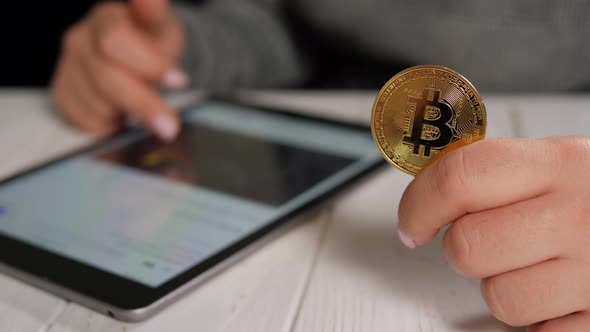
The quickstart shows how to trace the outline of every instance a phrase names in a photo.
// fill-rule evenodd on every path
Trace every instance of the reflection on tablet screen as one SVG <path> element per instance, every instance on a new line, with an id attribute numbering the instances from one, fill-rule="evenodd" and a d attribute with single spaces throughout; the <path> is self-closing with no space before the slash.
<path id="1" fill-rule="evenodd" d="M 37 173 L 17 179 L 0 187 L 0 232 L 7 235 L 149 286 L 156 287 L 245 236 L 265 225 L 288 206 L 310 192 L 329 177 L 344 170 L 369 155 L 380 159 L 368 132 L 221 104 L 211 104 L 191 113 L 179 138 L 174 142 L 166 144 L 144 133 L 131 133 L 100 150 L 55 164 Z"/>
<path id="2" fill-rule="evenodd" d="M 98 155 L 97 159 L 134 168 L 176 181 L 206 188 L 272 205 L 280 205 L 334 173 L 354 162 L 354 158 L 315 151 L 292 145 L 269 141 L 195 123 L 185 125 L 179 137 L 173 143 L 165 143 L 153 136 L 146 137 L 129 145 L 116 148 Z"/>

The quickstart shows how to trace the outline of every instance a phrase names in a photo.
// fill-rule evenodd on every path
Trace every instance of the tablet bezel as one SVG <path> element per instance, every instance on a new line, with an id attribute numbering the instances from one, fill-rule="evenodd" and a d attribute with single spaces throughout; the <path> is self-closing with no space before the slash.
<path id="1" fill-rule="evenodd" d="M 264 226 L 167 281 L 158 287 L 153 288 L 134 281 L 15 239 L 0 233 L 0 269 L 32 284 L 94 308 L 108 308 L 101 311 L 119 319 L 136 321 L 143 319 L 160 310 L 153 304 L 169 304 L 163 299 L 241 251 L 286 223 L 302 211 L 320 203 L 330 196 L 376 168 L 385 164 L 382 158 L 377 159 L 353 174 L 345 181 L 335 185 L 328 190 L 310 199 L 300 206 L 279 216 Z M 207 103 L 212 102 L 252 108 L 256 111 L 275 114 L 297 119 L 302 119 L 370 132 L 368 126 L 312 116 L 291 111 L 229 100 L 210 99 L 198 104 L 193 104 L 183 108 L 181 115 L 183 122 L 189 112 L 196 112 Z M 105 147 L 122 136 L 135 132 L 148 134 L 145 128 L 129 128 L 90 146 L 61 156 L 0 181 L 1 186 L 81 154 L 91 153 Z M 95 305 L 88 305 L 90 300 Z"/>

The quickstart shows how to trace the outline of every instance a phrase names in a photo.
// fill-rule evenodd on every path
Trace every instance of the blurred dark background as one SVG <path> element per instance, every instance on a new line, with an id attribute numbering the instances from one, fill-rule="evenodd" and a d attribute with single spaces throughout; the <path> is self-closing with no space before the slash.
<path id="1" fill-rule="evenodd" d="M 74 1 L 39 1 L 32 4 L 28 2 L 7 2 L 3 5 L 2 18 L 0 22 L 0 31 L 2 43 L 0 58 L 2 62 L 1 86 L 27 86 L 40 87 L 47 86 L 51 78 L 59 54 L 62 34 L 73 24 L 84 17 L 93 6 L 102 1 L 96 0 L 78 0 Z M 316 32 L 308 32 L 306 26 L 294 17 L 289 17 L 287 21 L 298 37 L 298 42 L 304 44 L 314 61 L 314 75 L 301 87 L 308 88 L 378 88 L 395 72 L 409 64 L 382 63 L 378 60 L 355 54 L 336 45 L 329 44 Z M 202 4 L 204 0 L 185 1 Z"/>
<path id="2" fill-rule="evenodd" d="M 12 1 L 3 3 L 2 13 L 0 21 L 0 31 L 2 44 L 0 58 L 2 62 L 0 78 L 0 86 L 45 86 L 49 82 L 60 48 L 61 35 L 69 26 L 80 19 L 98 1 L 84 0 L 75 1 L 37 1 L 33 3 L 24 1 Z"/>

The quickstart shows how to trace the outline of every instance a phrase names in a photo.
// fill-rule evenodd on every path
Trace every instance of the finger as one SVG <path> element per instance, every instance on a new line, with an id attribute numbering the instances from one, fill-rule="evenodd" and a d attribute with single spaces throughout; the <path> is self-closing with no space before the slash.
<path id="1" fill-rule="evenodd" d="M 135 77 L 123 68 L 108 63 L 94 52 L 90 41 L 88 45 L 80 48 L 82 66 L 85 70 L 94 87 L 105 99 L 116 107 L 131 115 L 138 117 L 146 126 L 151 128 L 159 137 L 165 140 L 170 140 L 175 137 L 179 129 L 178 115 L 166 104 L 152 87 L 148 84 Z"/>
<path id="2" fill-rule="evenodd" d="M 532 326 L 527 329 L 527 332 L 573 332 L 586 331 L 590 330 L 590 313 L 586 312 L 580 312 L 569 315 L 551 320 Z"/>
<path id="3" fill-rule="evenodd" d="M 564 206 L 568 203 L 559 198 L 552 195 L 548 195 L 494 209 L 467 215 L 454 222 L 446 232 L 443 241 L 444 252 L 448 262 L 457 272 L 467 277 L 476 278 L 483 278 L 532 265 L 566 254 L 570 242 L 574 234 L 570 234 L 570 228 L 565 227 L 563 220 L 581 219 L 582 216 L 572 216 L 569 209 L 556 209 L 555 206 Z"/>
<path id="4" fill-rule="evenodd" d="M 428 243 L 438 232 L 444 226 L 466 214 L 494 208 L 538 196 L 551 190 L 556 181 L 555 170 L 560 167 L 556 164 L 554 155 L 558 153 L 558 149 L 547 140 L 513 139 L 495 139 L 477 142 L 449 154 L 425 170 L 412 181 L 402 196 L 399 207 L 399 234 L 409 246 Z"/>
<path id="5" fill-rule="evenodd" d="M 103 123 L 100 118 L 96 117 L 94 113 L 84 112 L 84 107 L 80 99 L 75 96 L 63 91 L 67 91 L 67 85 L 57 83 L 53 92 L 54 99 L 62 111 L 63 114 L 66 121 L 72 125 L 83 130 L 100 136 L 109 134 L 111 132 L 111 128 Z"/>
<path id="6" fill-rule="evenodd" d="M 71 87 L 70 89 L 70 93 L 78 97 L 85 111 L 92 114 L 95 117 L 101 122 L 111 127 L 111 130 L 115 130 L 118 126 L 121 114 L 99 94 L 97 90 L 92 85 L 92 80 L 85 76 L 86 72 L 81 66 L 81 64 L 76 59 L 72 59 L 68 69 L 71 73 L 68 77 L 68 82 Z"/>
<path id="7" fill-rule="evenodd" d="M 85 92 L 81 93 L 81 87 L 78 83 L 79 74 L 71 69 L 71 64 L 64 64 L 70 61 L 67 57 L 63 59 L 58 67 L 57 73 L 51 88 L 53 97 L 57 104 L 63 112 L 65 119 L 73 125 L 79 128 L 93 133 L 99 135 L 105 135 L 111 133 L 116 127 L 116 123 L 114 118 L 99 111 L 92 105 L 83 96 Z"/>
<path id="8" fill-rule="evenodd" d="M 134 18 L 143 26 L 156 30 L 166 24 L 172 15 L 171 7 L 169 0 L 131 0 L 130 3 L 131 11 Z"/>
<path id="9" fill-rule="evenodd" d="M 567 315 L 586 309 L 589 303 L 590 285 L 587 281 L 590 276 L 588 269 L 571 259 L 559 259 L 548 261 L 526 268 L 506 273 L 482 280 L 481 287 L 483 296 L 494 317 L 512 326 L 524 326 Z"/>
<path id="10" fill-rule="evenodd" d="M 177 134 L 179 130 L 179 122 L 177 113 L 170 108 L 150 85 L 136 78 L 128 72 L 121 68 L 106 63 L 99 57 L 90 55 L 83 57 L 84 66 L 89 73 L 93 80 L 93 83 L 104 97 L 116 107 L 131 115 L 138 117 L 140 121 L 150 128 L 161 138 L 165 140 L 172 140 Z"/>
<path id="11" fill-rule="evenodd" d="M 84 56 L 91 54 L 90 49 L 91 45 L 88 41 L 89 35 L 88 30 L 83 25 L 79 24 L 68 31 L 64 39 L 64 48 L 56 71 L 57 75 L 63 83 L 60 87 L 66 89 L 67 93 L 72 94 L 78 98 L 84 107 L 81 111 L 91 113 L 97 118 L 96 121 L 103 123 L 112 131 L 117 128 L 120 116 L 116 110 L 100 96 L 98 92 L 91 84 L 92 80 L 88 73 L 83 67 L 82 61 Z"/>
<path id="12" fill-rule="evenodd" d="M 150 39 L 147 35 L 138 28 L 129 15 L 124 16 L 118 15 L 111 19 L 96 20 L 91 28 L 95 37 L 94 42 L 98 51 L 107 59 L 123 67 L 131 73 L 141 78 L 151 82 L 164 83 L 172 82 L 177 84 L 179 89 L 185 86 L 188 81 L 186 75 L 182 76 L 182 72 L 175 68 L 174 60 L 166 57 Z"/>

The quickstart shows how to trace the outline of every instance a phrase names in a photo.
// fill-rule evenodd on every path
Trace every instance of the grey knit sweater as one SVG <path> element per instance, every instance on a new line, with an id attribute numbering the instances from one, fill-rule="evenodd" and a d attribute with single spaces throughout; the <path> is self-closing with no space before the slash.
<path id="1" fill-rule="evenodd" d="M 448 66 L 462 73 L 482 91 L 538 91 L 583 89 L 590 86 L 590 45 L 587 32 L 590 32 L 590 1 L 577 0 L 311 0 L 214 0 L 200 6 L 178 3 L 175 8 L 187 30 L 187 49 L 183 63 L 195 86 L 203 86 L 215 89 L 227 89 L 237 87 L 282 87 L 297 86 L 310 79 L 318 68 L 314 66 L 314 57 L 323 52 L 334 52 L 334 59 L 348 52 L 356 59 L 364 58 L 376 63 L 437 64 Z M 383 71 L 393 70 L 393 66 L 383 65 Z M 323 59 L 330 59 L 331 54 L 323 54 Z M 306 40 L 315 40 L 314 44 L 307 44 Z M 323 43 L 331 47 L 317 48 Z M 385 83 L 379 80 L 375 86 Z M 385 73 L 390 76 L 396 72 Z"/>

